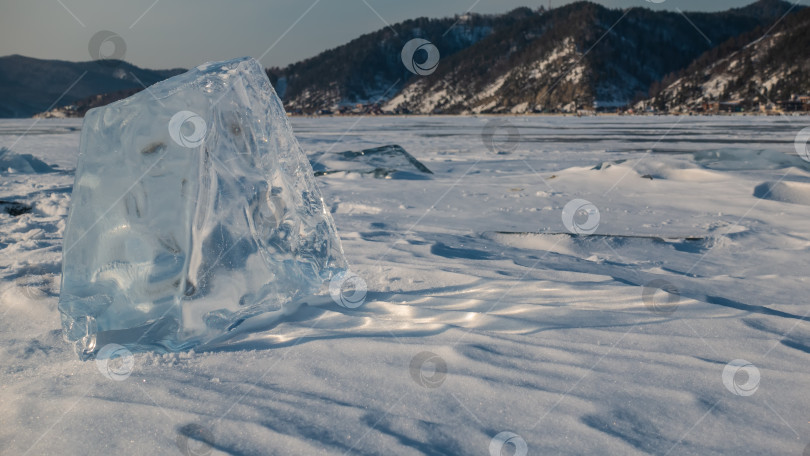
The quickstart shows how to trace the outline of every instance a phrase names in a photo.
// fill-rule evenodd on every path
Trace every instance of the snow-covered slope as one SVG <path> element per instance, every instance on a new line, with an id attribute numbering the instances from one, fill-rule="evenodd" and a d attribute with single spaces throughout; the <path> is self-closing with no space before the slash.
<path id="1" fill-rule="evenodd" d="M 449 112 L 476 113 L 497 111 L 515 113 L 527 113 L 545 110 L 542 100 L 553 91 L 565 92 L 568 101 L 572 97 L 584 100 L 591 98 L 591 93 L 584 83 L 591 71 L 581 62 L 583 55 L 578 49 L 572 38 L 568 37 L 537 60 L 511 68 L 491 82 L 484 84 L 480 91 L 471 91 L 468 85 L 458 83 L 455 77 L 442 80 L 432 84 L 426 80 L 417 81 L 407 86 L 398 94 L 383 106 L 384 111 L 407 111 L 420 113 Z M 575 112 L 577 103 L 571 102 L 565 104 L 553 105 L 547 108 L 570 112 Z M 525 87 L 522 96 L 509 99 L 508 90 L 518 85 Z"/>
<path id="2" fill-rule="evenodd" d="M 454 19 L 420 19 L 396 24 L 282 69 L 270 69 L 270 79 L 283 81 L 285 104 L 289 111 L 308 113 L 352 107 L 357 103 L 369 105 L 382 104 L 382 111 L 408 113 L 493 113 L 574 112 L 577 107 L 620 106 L 647 95 L 652 84 L 663 79 L 668 74 L 682 70 L 708 49 L 731 38 L 771 24 L 789 11 L 797 11 L 802 7 L 778 0 L 759 0 L 746 7 L 713 13 L 682 13 L 650 10 L 646 8 L 610 9 L 592 2 L 574 2 L 551 10 L 520 8 L 502 16 L 470 14 Z M 399 57 L 404 44 L 412 38 L 427 39 L 440 50 L 441 58 L 435 73 L 421 77 L 408 72 Z"/>
<path id="3" fill-rule="evenodd" d="M 379 179 L 355 173 L 336 173 L 317 178 L 353 269 L 369 285 L 364 305 L 354 310 L 334 305 L 302 308 L 260 332 L 212 351 L 163 356 L 139 354 L 124 379 L 92 362 L 81 362 L 62 339 L 56 306 L 59 290 L 62 238 L 76 159 L 79 122 L 70 120 L 0 121 L 0 144 L 18 156 L 29 154 L 54 168 L 45 174 L 0 170 L 0 199 L 31 203 L 33 212 L 15 217 L 0 215 L 0 454 L 287 454 L 514 454 L 525 446 L 528 454 L 800 455 L 810 441 L 807 411 L 810 401 L 810 331 L 806 273 L 810 268 L 810 235 L 807 231 L 809 164 L 795 155 L 794 137 L 803 126 L 793 118 L 605 117 L 501 117 L 520 133 L 496 148 L 482 143 L 480 134 L 494 119 L 483 117 L 293 119 L 296 134 L 309 155 L 398 144 L 435 173 L 423 179 Z M 566 227 L 584 214 L 563 222 L 564 208 L 575 199 L 591 201 L 600 220 L 593 235 L 571 236 Z"/>
<path id="4" fill-rule="evenodd" d="M 749 109 L 755 108 L 759 105 L 777 107 L 777 102 L 788 100 L 795 95 L 808 95 L 810 89 L 810 10 L 802 10 L 786 18 L 771 29 L 761 29 L 726 43 L 718 49 L 700 58 L 677 79 L 666 87 L 652 99 L 643 103 L 663 109 L 687 111 L 703 108 L 704 104 L 715 102 L 736 102 Z"/>

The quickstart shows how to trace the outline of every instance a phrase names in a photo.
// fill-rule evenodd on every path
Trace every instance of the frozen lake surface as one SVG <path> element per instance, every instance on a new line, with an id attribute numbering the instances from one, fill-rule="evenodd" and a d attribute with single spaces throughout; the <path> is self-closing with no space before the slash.
<path id="1" fill-rule="evenodd" d="M 73 180 L 81 120 L 0 120 L 0 176 L 0 200 L 31 205 L 29 214 L 0 216 L 0 454 L 310 454 L 523 454 L 752 454 L 801 454 L 810 442 L 810 332 L 807 273 L 810 269 L 810 164 L 796 156 L 794 140 L 809 118 L 737 117 L 434 117 L 378 118 L 293 118 L 295 132 L 307 154 L 328 164 L 330 154 L 398 144 L 434 174 L 411 170 L 389 174 L 387 180 L 344 170 L 317 177 L 352 268 L 368 285 L 364 303 L 355 309 L 336 306 L 304 307 L 263 329 L 208 351 L 167 355 L 137 354 L 126 376 L 103 375 L 96 362 L 81 362 L 62 339 L 58 311 L 62 240 Z M 572 200 L 585 200 L 591 212 L 563 219 Z M 493 122 L 508 123 L 495 134 L 496 147 L 487 147 L 482 137 Z"/>

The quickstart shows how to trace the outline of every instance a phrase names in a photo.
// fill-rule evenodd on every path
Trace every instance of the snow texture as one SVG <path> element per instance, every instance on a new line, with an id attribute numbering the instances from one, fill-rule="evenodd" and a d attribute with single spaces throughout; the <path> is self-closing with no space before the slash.
<path id="1" fill-rule="evenodd" d="M 810 330 L 807 294 L 810 247 L 806 205 L 787 202 L 807 199 L 810 165 L 797 157 L 793 140 L 806 123 L 800 117 L 499 117 L 517 128 L 521 136 L 509 154 L 498 154 L 482 142 L 481 134 L 492 117 L 293 118 L 294 131 L 307 155 L 398 144 L 435 173 L 425 180 L 389 180 L 358 173 L 331 173 L 317 178 L 353 269 L 369 286 L 363 306 L 301 306 L 269 328 L 215 348 L 168 354 L 134 353 L 131 368 L 99 371 L 97 363 L 79 361 L 62 339 L 57 308 L 66 216 L 77 157 L 80 124 L 74 120 L 0 121 L 0 146 L 39 159 L 66 172 L 0 175 L 0 199 L 28 203 L 34 210 L 16 217 L 0 213 L 0 453 L 17 455 L 114 454 L 210 455 L 326 454 L 331 455 L 487 455 L 526 448 L 529 454 L 578 455 L 801 455 L 810 442 Z M 570 235 L 560 213 L 574 199 L 590 200 L 602 216 L 594 234 Z"/>

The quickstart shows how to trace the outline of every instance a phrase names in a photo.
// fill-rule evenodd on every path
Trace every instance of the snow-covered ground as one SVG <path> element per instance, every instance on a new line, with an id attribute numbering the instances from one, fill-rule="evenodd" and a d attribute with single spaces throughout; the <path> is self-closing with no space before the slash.
<path id="1" fill-rule="evenodd" d="M 810 164 L 796 157 L 793 140 L 809 118 L 636 118 L 508 117 L 515 144 L 489 149 L 480 137 L 492 118 L 416 117 L 293 119 L 294 129 L 307 154 L 399 144 L 433 171 L 434 175 L 396 174 L 390 180 L 344 172 L 318 177 L 353 269 L 369 286 L 364 305 L 354 310 L 337 306 L 301 309 L 272 328 L 214 351 L 168 355 L 136 354 L 129 377 L 104 376 L 95 361 L 81 362 L 61 337 L 58 302 L 62 241 L 77 155 L 79 120 L 0 121 L 0 147 L 11 148 L 0 160 L 0 200 L 33 204 L 33 212 L 15 217 L 0 212 L 0 454 L 431 454 L 672 454 L 801 454 L 810 441 L 810 332 L 807 273 L 810 269 Z M 579 212 L 573 220 L 582 232 L 599 222 L 593 235 L 569 236 L 562 209 L 576 198 L 592 202 L 590 218 Z M 48 171 L 24 153 L 54 167 Z M 25 170 L 19 160 L 38 165 Z"/>

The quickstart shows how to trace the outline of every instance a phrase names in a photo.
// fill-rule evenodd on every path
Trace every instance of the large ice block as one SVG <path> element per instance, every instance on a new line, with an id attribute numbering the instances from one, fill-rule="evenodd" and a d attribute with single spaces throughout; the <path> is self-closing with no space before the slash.
<path id="1" fill-rule="evenodd" d="M 132 350 L 179 351 L 218 337 L 249 317 L 326 290 L 324 283 L 347 266 L 332 219 L 315 184 L 311 167 L 296 141 L 282 105 L 260 64 L 249 57 L 218 63 L 209 63 L 155 85 L 129 98 L 88 112 L 84 121 L 70 213 L 64 239 L 62 285 L 59 303 L 65 338 L 75 343 L 80 356 L 89 357 L 107 343 L 118 343 Z"/>

